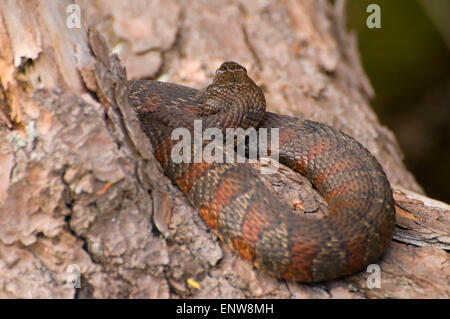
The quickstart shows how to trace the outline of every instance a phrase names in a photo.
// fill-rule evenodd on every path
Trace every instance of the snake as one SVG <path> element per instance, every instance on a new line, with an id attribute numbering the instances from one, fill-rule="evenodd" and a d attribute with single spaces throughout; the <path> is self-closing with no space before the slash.
<path id="1" fill-rule="evenodd" d="M 251 261 L 253 265 L 278 278 L 298 282 L 321 282 L 353 274 L 378 261 L 384 254 L 391 241 L 395 224 L 394 202 L 391 188 L 385 172 L 374 156 L 361 144 L 350 136 L 327 125 L 308 120 L 266 111 L 266 103 L 263 91 L 248 75 L 246 68 L 235 62 L 225 62 L 216 70 L 212 83 L 203 91 L 172 83 L 149 80 L 128 80 L 128 103 L 138 117 L 142 129 L 151 142 L 155 156 L 165 173 L 177 186 L 206 223 L 224 243 L 234 250 L 243 258 Z M 199 160 L 182 162 L 172 160 L 172 150 L 179 141 L 171 136 L 174 129 L 182 127 L 194 133 L 194 120 L 201 121 L 203 130 L 216 127 L 222 132 L 230 128 L 278 129 L 278 142 L 279 162 L 307 178 L 328 204 L 329 213 L 322 218 L 310 218 L 281 202 L 266 185 L 257 170 L 246 161 L 242 163 Z"/>

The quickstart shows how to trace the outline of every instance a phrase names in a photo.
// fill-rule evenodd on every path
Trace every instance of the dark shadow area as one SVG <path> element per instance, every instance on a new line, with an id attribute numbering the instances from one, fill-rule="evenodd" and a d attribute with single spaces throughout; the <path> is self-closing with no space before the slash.
<path id="1" fill-rule="evenodd" d="M 384 0 L 372 1 L 348 0 L 348 28 L 358 33 L 359 46 L 363 65 L 377 96 L 372 101 L 372 105 L 383 123 L 395 132 L 405 156 L 405 163 L 415 176 L 428 195 L 446 202 L 450 202 L 450 52 L 450 23 L 448 17 L 450 10 L 450 2 L 445 0 Z M 366 12 L 366 7 L 372 3 L 378 4 L 381 10 L 381 29 L 371 29 L 366 26 L 366 19 L 371 13 Z"/>

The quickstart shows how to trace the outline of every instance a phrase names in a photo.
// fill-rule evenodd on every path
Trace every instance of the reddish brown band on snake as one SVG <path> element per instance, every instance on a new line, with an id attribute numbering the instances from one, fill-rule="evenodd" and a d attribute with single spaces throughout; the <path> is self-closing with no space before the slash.
<path id="1" fill-rule="evenodd" d="M 382 168 L 368 150 L 351 137 L 324 124 L 273 113 L 265 112 L 265 99 L 262 91 L 248 76 L 245 68 L 234 62 L 225 62 L 216 72 L 213 82 L 204 92 L 174 84 L 152 81 L 129 81 L 129 101 L 141 122 L 141 126 L 152 142 L 156 157 L 166 173 L 178 186 L 205 221 L 221 238 L 242 256 L 277 277 L 296 281 L 313 282 L 328 280 L 357 272 L 381 257 L 390 243 L 395 223 L 394 203 L 390 186 Z M 178 127 L 184 127 L 192 131 L 194 119 L 203 119 L 203 129 L 214 127 L 224 128 L 237 127 L 279 128 L 279 153 L 280 162 L 310 179 L 329 204 L 329 215 L 320 219 L 305 218 L 280 202 L 266 187 L 254 169 L 247 164 L 195 163 L 175 164 L 171 158 L 171 149 L 178 142 L 171 140 L 171 131 Z"/>

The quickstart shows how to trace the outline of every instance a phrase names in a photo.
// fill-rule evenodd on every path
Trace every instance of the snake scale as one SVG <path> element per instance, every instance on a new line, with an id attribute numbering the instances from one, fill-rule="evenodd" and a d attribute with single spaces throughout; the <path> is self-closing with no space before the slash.
<path id="1" fill-rule="evenodd" d="M 162 166 L 166 175 L 179 187 L 207 224 L 226 243 L 238 252 L 241 257 L 253 261 L 254 265 L 279 278 L 303 282 L 316 282 L 333 279 L 359 271 L 382 256 L 391 240 L 395 223 L 394 205 L 391 188 L 382 168 L 368 150 L 351 137 L 324 124 L 269 112 L 265 112 L 266 105 L 263 92 L 248 75 L 245 68 L 234 62 L 224 62 L 216 72 L 212 84 L 202 91 L 170 83 L 143 80 L 129 81 L 129 104 L 137 114 L 142 128 L 152 142 L 156 158 Z M 257 172 L 247 163 L 175 163 L 171 158 L 171 150 L 177 141 L 170 139 L 173 128 L 184 127 L 193 131 L 193 119 L 202 119 L 203 129 L 217 127 L 221 129 L 242 127 L 279 128 L 279 161 L 309 179 L 328 203 L 329 213 L 326 217 L 318 219 L 306 218 L 303 214 L 295 213 L 272 194 L 262 181 Z"/>

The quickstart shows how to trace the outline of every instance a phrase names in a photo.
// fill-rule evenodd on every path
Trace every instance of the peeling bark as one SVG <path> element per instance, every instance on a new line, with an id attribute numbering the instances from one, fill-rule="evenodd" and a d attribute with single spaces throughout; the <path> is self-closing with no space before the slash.
<path id="1" fill-rule="evenodd" d="M 332 7 L 325 1 L 210 1 L 203 3 L 188 1 L 134 1 L 130 4 L 120 1 L 79 1 L 83 15 L 82 29 L 68 29 L 65 24 L 68 1 L 19 1 L 0 1 L 0 270 L 0 297 L 53 298 L 174 298 L 186 297 L 211 298 L 271 297 L 282 298 L 373 298 L 449 298 L 450 272 L 448 251 L 450 247 L 450 206 L 427 198 L 402 163 L 402 154 L 392 133 L 380 124 L 370 108 L 369 99 L 373 93 L 360 65 L 354 37 L 344 32 L 343 1 Z M 216 68 L 223 60 L 235 60 L 245 65 L 256 82 L 263 86 L 270 110 L 304 117 L 329 124 L 355 137 L 378 158 L 394 187 L 397 212 L 397 225 L 393 242 L 381 262 L 381 288 L 368 289 L 366 272 L 325 283 L 309 285 L 280 281 L 254 269 L 251 264 L 238 258 L 212 234 L 178 189 L 163 175 L 152 153 L 152 149 L 126 99 L 127 77 L 121 63 L 127 67 L 128 78 L 156 78 L 200 88 L 208 84 Z M 317 209 L 326 215 L 326 206 L 307 180 L 285 169 L 265 181 L 288 204 L 301 211 Z M 71 264 L 79 265 L 81 273 L 81 289 L 75 289 L 68 284 Z M 111 55 L 108 46 L 97 31 L 87 32 L 87 27 L 99 30 L 122 61 Z"/>

